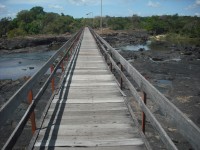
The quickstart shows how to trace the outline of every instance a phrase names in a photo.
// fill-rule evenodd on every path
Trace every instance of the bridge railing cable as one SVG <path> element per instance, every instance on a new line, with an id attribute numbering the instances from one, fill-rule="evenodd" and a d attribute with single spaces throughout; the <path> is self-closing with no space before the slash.
<path id="1" fill-rule="evenodd" d="M 200 149 L 200 129 L 183 113 L 173 104 L 161 93 L 148 81 L 126 60 L 113 48 L 101 37 L 90 28 L 90 30 L 98 43 L 102 52 L 105 57 L 105 60 L 109 61 L 110 66 L 115 68 L 115 69 L 121 76 L 121 88 L 123 83 L 126 84 L 134 98 L 144 113 L 143 116 L 142 131 L 145 132 L 145 116 L 148 118 L 152 126 L 157 130 L 159 134 L 161 139 L 165 145 L 167 149 L 171 149 L 176 150 L 177 148 L 173 142 L 154 115 L 153 115 L 149 109 L 146 105 L 146 97 L 148 96 L 150 100 L 158 106 L 164 115 L 169 117 L 171 121 L 176 127 L 177 129 L 185 138 L 192 146 L 192 147 L 196 149 Z M 143 99 L 141 97 L 134 86 L 133 85 L 124 73 L 123 70 L 125 70 L 131 78 L 137 85 L 144 94 Z M 120 67 L 116 64 L 120 64 L 121 67 Z"/>
<path id="2" fill-rule="evenodd" d="M 41 97 L 52 80 L 57 71 L 62 65 L 63 62 L 69 54 L 75 47 L 77 42 L 78 42 L 83 30 L 84 29 L 80 29 L 77 33 L 72 36 L 58 51 L 44 64 L 42 68 L 31 77 L 14 95 L 1 107 L 0 112 L 0 128 L 13 114 L 13 112 L 27 96 L 29 92 L 33 87 L 35 82 L 40 79 L 55 62 L 58 58 L 58 57 L 62 56 L 58 63 L 54 66 L 50 75 L 31 102 L 25 113 L 16 127 L 7 141 L 2 149 L 6 149 L 10 150 L 13 147 L 21 133 L 22 133 L 23 129 L 27 122 L 30 116 L 37 104 Z"/>

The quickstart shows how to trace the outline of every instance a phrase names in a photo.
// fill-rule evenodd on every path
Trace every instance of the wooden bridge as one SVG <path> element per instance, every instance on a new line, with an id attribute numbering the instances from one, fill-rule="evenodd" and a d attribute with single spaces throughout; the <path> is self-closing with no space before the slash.
<path id="1" fill-rule="evenodd" d="M 146 116 L 159 134 L 161 139 L 168 149 L 178 149 L 172 141 L 155 117 L 145 105 L 146 98 L 147 96 L 158 105 L 163 113 L 169 116 L 180 132 L 191 144 L 196 149 L 200 149 L 200 129 L 165 97 L 158 91 L 132 66 L 116 51 L 105 41 L 97 34 L 93 30 L 85 27 L 72 37 L 55 55 L 51 57 L 49 61 L 14 95 L 10 99 L 1 109 L 0 114 L 0 126 L 13 114 L 9 110 L 16 108 L 33 87 L 35 81 L 39 79 L 46 71 L 50 66 L 52 73 L 35 97 L 31 97 L 32 101 L 23 117 L 2 149 L 12 149 L 28 120 L 31 116 L 32 123 L 32 127 L 34 134 L 28 149 L 51 149 L 88 150 L 138 150 L 151 149 L 149 144 L 144 135 L 145 127 L 145 118 Z M 53 93 L 44 111 L 44 116 L 42 117 L 40 126 L 36 129 L 34 118 L 34 108 L 50 82 L 52 85 Z M 141 108 L 143 112 L 143 120 L 141 130 L 138 124 L 137 119 L 134 115 L 133 111 L 122 90 L 123 84 L 128 87 L 134 98 Z M 136 82 L 138 86 L 144 93 L 143 100 L 127 77 L 123 72 L 125 71 Z M 61 65 L 63 73 L 59 84 L 55 87 L 54 75 Z M 119 83 L 112 73 L 114 67 L 121 77 Z M 59 56 L 62 56 L 55 66 L 52 65 Z"/>

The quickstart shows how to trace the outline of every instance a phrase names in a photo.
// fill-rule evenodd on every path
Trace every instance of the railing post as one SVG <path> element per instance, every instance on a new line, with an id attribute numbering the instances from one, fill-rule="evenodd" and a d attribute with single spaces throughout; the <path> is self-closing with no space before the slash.
<path id="1" fill-rule="evenodd" d="M 142 130 L 145 135 L 145 128 L 146 116 L 144 112 L 142 112 Z M 146 99 L 147 97 L 145 92 L 143 92 L 143 101 L 145 105 L 146 103 Z"/>
<path id="2" fill-rule="evenodd" d="M 112 73 L 112 62 L 110 60 L 110 69 Z M 112 52 L 110 55 L 112 59 Z"/>
<path id="3" fill-rule="evenodd" d="M 36 124 L 35 119 L 35 115 L 34 111 L 33 111 L 30 116 L 30 118 L 32 129 L 32 133 L 33 135 L 36 130 Z M 33 93 L 31 89 L 28 94 L 28 100 L 29 104 L 31 104 L 33 99 Z"/>
<path id="4" fill-rule="evenodd" d="M 68 54 L 69 55 L 68 51 L 67 54 L 65 58 L 66 63 L 68 60 L 68 56 L 69 58 Z"/>
<path id="5" fill-rule="evenodd" d="M 64 59 L 61 64 L 62 72 L 63 74 L 64 70 Z"/>
<path id="6" fill-rule="evenodd" d="M 105 57 L 104 55 L 105 59 L 106 65 L 107 63 L 107 53 L 104 53 Z"/>
<path id="7" fill-rule="evenodd" d="M 55 89 L 55 84 L 54 80 L 55 82 L 54 78 L 54 76 L 51 81 L 52 91 L 53 93 Z M 54 70 L 54 65 L 51 65 L 51 74 Z"/>
<path id="8" fill-rule="evenodd" d="M 120 88 L 122 91 L 123 87 L 123 83 L 122 74 L 121 72 L 120 84 Z M 123 67 L 121 63 L 120 64 L 120 68 L 123 73 Z"/>

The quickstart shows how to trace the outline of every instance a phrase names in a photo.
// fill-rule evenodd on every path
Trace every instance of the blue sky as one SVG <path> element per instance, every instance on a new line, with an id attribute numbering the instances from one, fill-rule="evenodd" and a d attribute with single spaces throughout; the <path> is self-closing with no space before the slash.
<path id="1" fill-rule="evenodd" d="M 102 0 L 103 12 L 103 16 L 107 15 L 112 16 L 132 16 L 134 13 L 140 16 L 163 15 L 172 15 L 177 13 L 180 15 L 196 16 L 200 16 L 200 0 Z M 46 12 L 50 12 L 63 13 L 66 15 L 70 15 L 76 18 L 98 16 L 100 16 L 101 9 L 100 8 L 101 4 L 101 0 L 0 0 L 0 18 L 5 17 L 15 17 L 18 12 L 22 10 L 28 10 L 35 6 L 42 6 Z M 90 12 L 93 12 L 88 15 L 85 15 Z"/>

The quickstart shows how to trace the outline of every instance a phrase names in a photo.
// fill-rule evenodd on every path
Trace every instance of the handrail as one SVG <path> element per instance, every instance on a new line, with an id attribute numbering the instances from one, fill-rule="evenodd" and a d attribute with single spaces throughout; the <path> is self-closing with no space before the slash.
<path id="1" fill-rule="evenodd" d="M 91 29 L 90 29 L 97 41 L 100 42 L 100 45 L 104 45 L 103 51 L 107 56 L 111 62 L 114 66 L 118 73 L 120 73 L 123 79 L 128 86 L 132 94 L 144 113 L 145 113 L 150 120 L 151 123 L 158 131 L 164 144 L 165 144 L 168 149 L 177 149 L 176 147 L 164 130 L 160 124 L 146 106 L 139 95 L 134 87 L 121 70 L 116 64 L 108 52 L 108 51 L 117 59 L 133 80 L 137 83 L 138 87 L 148 95 L 152 101 L 156 103 L 164 114 L 170 116 L 173 122 L 176 126 L 179 131 L 190 143 L 195 149 L 200 149 L 200 129 L 185 115 L 173 104 L 162 94 L 151 84 L 127 61 L 113 48 L 102 38 L 96 33 Z"/>
<path id="2" fill-rule="evenodd" d="M 17 126 L 14 130 L 4 146 L 3 149 L 7 150 L 12 149 L 12 148 L 16 142 L 18 137 L 19 137 L 30 116 L 30 115 L 33 111 L 44 92 L 45 91 L 56 72 L 59 67 L 65 58 L 72 47 L 74 43 L 74 42 L 78 40 L 82 32 L 82 29 L 78 32 L 69 40 L 50 58 L 43 66 L 31 79 L 27 81 L 23 87 L 19 89 L 10 100 L 10 103 L 11 103 L 19 97 L 27 94 L 26 92 L 30 90 L 34 84 L 35 80 L 39 79 L 47 70 L 52 63 L 56 60 L 58 56 L 63 53 L 66 48 L 67 50 L 65 54 L 56 65 L 55 68 L 48 78 L 39 91 L 27 109 L 27 110 L 20 121 Z M 4 110 L 5 111 L 1 111 L 1 115 L 6 112 L 6 109 L 10 109 L 10 104 L 9 106 L 7 102 L 4 106 L 4 108 L 0 110 Z M 78 44 L 76 47 L 77 48 L 80 44 L 80 40 Z M 28 88 L 28 90 L 23 88 Z M 15 105 L 16 107 L 19 105 Z"/>
<path id="3" fill-rule="evenodd" d="M 70 74 L 66 73 L 66 72 L 70 72 L 70 69 L 71 71 L 73 65 L 76 60 L 77 56 L 78 58 L 78 53 L 80 49 L 81 42 L 83 38 L 83 34 L 81 34 L 79 42 L 77 45 L 77 46 L 73 52 L 73 54 L 72 54 L 69 62 L 66 67 L 65 72 L 65 75 L 64 73 L 60 80 L 58 84 L 58 87 L 61 87 L 69 75 Z M 40 131 L 42 128 L 42 126 L 45 120 L 44 119 L 46 116 L 48 112 L 48 110 L 52 102 L 53 98 L 53 96 L 52 96 L 45 107 L 45 109 L 44 109 L 42 117 L 40 119 L 39 126 L 35 133 L 34 134 L 31 140 L 27 149 L 28 150 L 32 150 L 34 146 L 35 143 Z M 56 91 L 56 92 L 57 93 L 59 90 Z"/>
<path id="4" fill-rule="evenodd" d="M 31 90 L 35 83 L 35 81 L 39 81 L 37 80 L 41 78 L 41 77 L 49 68 L 52 63 L 53 65 L 53 63 L 62 52 L 70 45 L 72 41 L 76 38 L 80 31 L 79 31 L 62 46 L 47 62 L 42 66 L 40 70 L 33 75 L 16 93 L 0 108 L 0 127 L 6 122 L 8 118 L 9 118 L 13 115 L 13 111 L 17 109 L 17 108 L 25 98 L 26 96 L 27 98 L 27 93 Z"/>

